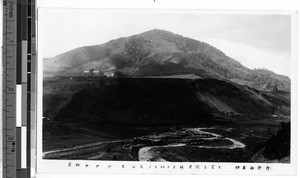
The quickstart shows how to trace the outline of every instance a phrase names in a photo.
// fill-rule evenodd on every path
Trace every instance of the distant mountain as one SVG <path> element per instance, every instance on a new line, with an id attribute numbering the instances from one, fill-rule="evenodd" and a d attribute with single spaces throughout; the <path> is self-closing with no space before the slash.
<path id="1" fill-rule="evenodd" d="M 247 85 L 257 89 L 271 91 L 276 90 L 290 91 L 290 79 L 285 76 L 276 74 L 265 69 L 251 70 L 241 64 L 237 61 L 229 57 L 218 49 L 206 43 L 189 38 L 163 30 L 154 29 L 140 34 L 124 38 L 115 39 L 100 45 L 81 47 L 67 52 L 54 57 L 44 59 L 44 72 L 45 76 L 67 76 L 82 75 L 83 71 L 88 70 L 92 68 L 96 70 L 105 70 L 114 67 L 120 72 L 133 77 L 139 77 L 160 76 L 186 74 L 191 74 L 206 78 L 215 78 L 229 81 L 243 85 Z"/>

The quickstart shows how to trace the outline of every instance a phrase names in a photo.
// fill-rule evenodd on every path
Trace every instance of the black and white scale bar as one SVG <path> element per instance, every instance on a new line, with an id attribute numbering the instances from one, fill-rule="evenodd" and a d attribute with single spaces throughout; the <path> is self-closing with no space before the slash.
<path id="1" fill-rule="evenodd" d="M 27 177 L 27 42 L 27 35 L 28 37 L 27 30 L 27 12 L 28 8 L 27 4 L 27 0 L 19 0 L 17 6 L 17 61 L 16 69 L 17 76 L 16 81 L 17 81 L 16 99 L 17 99 L 16 103 L 17 107 L 16 112 L 17 141 L 17 178 L 23 178 Z"/>

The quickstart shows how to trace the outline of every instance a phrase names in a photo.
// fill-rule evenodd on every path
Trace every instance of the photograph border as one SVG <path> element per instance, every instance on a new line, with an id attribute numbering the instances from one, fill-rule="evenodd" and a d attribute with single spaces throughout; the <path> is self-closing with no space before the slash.
<path id="1" fill-rule="evenodd" d="M 150 9 L 134 9 L 135 12 L 144 11 L 153 11 L 158 12 L 169 11 L 180 13 L 197 13 L 218 14 L 222 13 L 239 14 L 248 14 L 279 15 L 291 15 L 291 26 L 292 31 L 291 36 L 292 41 L 291 48 L 291 98 L 291 122 L 293 123 L 291 126 L 291 164 L 257 163 L 221 163 L 217 162 L 207 163 L 172 163 L 150 162 L 124 161 L 109 161 L 63 160 L 46 160 L 42 159 L 42 118 L 43 78 L 43 53 L 42 49 L 43 41 L 43 29 L 41 29 L 41 24 L 48 22 L 43 22 L 40 13 L 45 8 L 38 8 L 38 14 L 39 18 L 38 23 L 38 44 L 37 91 L 37 173 L 65 173 L 72 174 L 93 173 L 124 174 L 128 173 L 165 174 L 202 174 L 225 175 L 237 174 L 244 175 L 295 175 L 297 162 L 296 144 L 297 136 L 297 128 L 298 104 L 297 100 L 298 96 L 298 67 L 298 41 L 298 17 L 296 11 L 252 11 L 230 10 L 192 10 Z M 261 166 L 263 169 L 250 170 L 251 165 L 255 167 Z M 98 9 L 105 11 L 120 11 L 119 9 Z M 189 169 L 191 164 L 193 168 L 199 165 L 200 169 Z M 122 9 L 120 10 L 123 11 L 132 11 L 133 9 Z M 77 163 L 84 166 L 79 167 L 73 166 Z M 141 164 L 145 168 L 150 168 L 148 169 L 140 169 Z M 168 165 L 172 168 L 176 165 L 175 169 L 168 169 Z M 129 168 L 122 169 L 123 164 L 124 165 Z M 222 169 L 218 169 L 220 165 Z M 237 169 L 238 165 L 241 169 Z M 182 165 L 184 168 L 180 169 Z M 266 169 L 270 166 L 269 170 Z"/>

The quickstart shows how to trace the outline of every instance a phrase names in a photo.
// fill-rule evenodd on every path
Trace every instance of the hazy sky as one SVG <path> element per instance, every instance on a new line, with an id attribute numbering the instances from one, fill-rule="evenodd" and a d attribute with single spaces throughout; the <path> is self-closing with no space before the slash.
<path id="1" fill-rule="evenodd" d="M 42 44 L 43 57 L 51 57 L 78 47 L 84 46 L 101 44 L 116 38 L 129 36 L 157 28 L 165 30 L 211 44 L 221 50 L 226 54 L 250 68 L 266 68 L 280 74 L 290 76 L 291 60 L 291 20 L 289 15 L 272 15 L 226 14 L 204 14 L 200 11 L 192 11 L 183 13 L 183 11 L 161 11 L 157 10 L 151 11 L 125 10 L 121 10 L 77 9 L 39 9 L 39 34 L 42 38 Z"/>

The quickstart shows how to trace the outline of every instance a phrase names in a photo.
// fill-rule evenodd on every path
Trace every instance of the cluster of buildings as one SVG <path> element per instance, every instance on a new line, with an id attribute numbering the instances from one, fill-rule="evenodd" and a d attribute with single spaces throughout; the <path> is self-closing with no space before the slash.
<path id="1" fill-rule="evenodd" d="M 117 68 L 113 67 L 105 70 L 94 70 L 92 67 L 91 69 L 87 71 L 83 71 L 84 76 L 95 77 L 114 77 L 115 75 L 116 69 Z"/>

